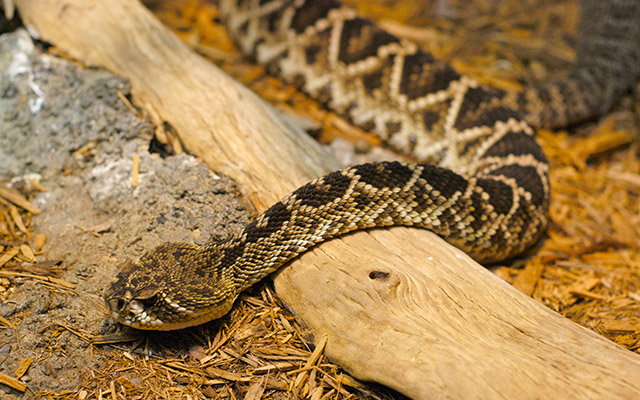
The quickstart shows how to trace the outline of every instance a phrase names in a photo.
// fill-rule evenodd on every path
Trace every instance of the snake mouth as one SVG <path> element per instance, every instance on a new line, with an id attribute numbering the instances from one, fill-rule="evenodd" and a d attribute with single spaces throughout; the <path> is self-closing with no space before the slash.
<path id="1" fill-rule="evenodd" d="M 210 310 L 197 314 L 193 310 L 183 307 L 178 302 L 171 299 L 165 294 L 152 287 L 138 291 L 130 288 L 105 293 L 104 298 L 111 316 L 118 322 L 126 326 L 141 330 L 159 330 L 164 331 L 181 329 L 200 324 L 213 318 L 208 317 Z M 219 317 L 217 311 L 214 316 Z"/>
<path id="2" fill-rule="evenodd" d="M 124 325 L 139 329 L 161 329 L 160 327 L 163 323 L 163 321 L 156 317 L 156 315 L 146 310 L 141 300 L 133 299 L 128 302 L 122 299 L 111 299 L 108 302 L 110 312 L 114 319 Z"/>
<path id="3" fill-rule="evenodd" d="M 149 310 L 157 303 L 157 298 L 156 294 L 151 295 L 147 294 L 134 294 L 131 290 L 127 290 L 120 295 L 116 294 L 109 296 L 104 296 L 110 313 L 114 319 L 124 325 L 139 329 L 161 329 L 160 327 L 164 322 Z"/>
<path id="4" fill-rule="evenodd" d="M 105 298 L 110 314 L 115 320 L 123 325 L 142 330 L 153 330 L 166 331 L 182 329 L 198 325 L 219 318 L 227 313 L 234 302 L 230 301 L 201 309 L 196 312 L 181 306 L 176 302 L 163 295 L 155 295 L 151 297 L 143 298 L 138 297 L 129 290 L 119 295 L 112 295 Z"/>

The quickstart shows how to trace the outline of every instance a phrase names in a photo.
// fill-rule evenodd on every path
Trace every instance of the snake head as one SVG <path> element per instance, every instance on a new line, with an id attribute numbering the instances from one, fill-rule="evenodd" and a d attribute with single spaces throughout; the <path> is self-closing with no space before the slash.
<path id="1" fill-rule="evenodd" d="M 152 249 L 136 261 L 127 261 L 121 267 L 116 277 L 105 290 L 104 296 L 108 309 L 115 320 L 125 325 L 144 330 L 173 330 L 198 325 L 223 316 L 230 310 L 237 295 L 235 286 L 225 270 L 218 267 L 215 255 L 201 252 L 201 247 L 189 244 L 170 242 Z"/>

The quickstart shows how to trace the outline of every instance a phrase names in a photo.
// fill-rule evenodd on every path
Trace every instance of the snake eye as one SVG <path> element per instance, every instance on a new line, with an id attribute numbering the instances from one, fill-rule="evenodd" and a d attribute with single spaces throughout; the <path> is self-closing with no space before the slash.
<path id="1" fill-rule="evenodd" d="M 126 305 L 126 303 L 124 299 L 120 298 L 117 301 L 116 305 L 116 309 L 121 312 L 123 310 Z"/>
<path id="2" fill-rule="evenodd" d="M 141 301 L 144 307 L 147 308 L 151 307 L 155 305 L 157 300 L 157 296 L 155 295 L 145 299 L 141 299 Z"/>

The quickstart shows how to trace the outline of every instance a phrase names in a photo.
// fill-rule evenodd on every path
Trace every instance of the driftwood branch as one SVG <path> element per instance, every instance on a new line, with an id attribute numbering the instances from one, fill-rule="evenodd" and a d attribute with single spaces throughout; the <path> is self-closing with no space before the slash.
<path id="1" fill-rule="evenodd" d="M 640 357 L 564 318 L 511 287 L 428 231 L 400 228 L 353 234 L 324 244 L 296 260 L 275 277 L 276 292 L 315 333 L 317 339 L 328 333 L 327 356 L 358 378 L 379 382 L 414 398 L 631 398 L 640 394 Z M 21 0 L 16 3 L 25 23 L 42 37 L 86 64 L 102 66 L 131 80 L 136 103 L 149 111 L 157 122 L 167 121 L 176 129 L 186 150 L 201 157 L 214 170 L 229 175 L 237 181 L 259 212 L 304 182 L 338 166 L 302 133 L 283 124 L 269 107 L 208 62 L 193 53 L 137 2 L 130 0 Z"/>

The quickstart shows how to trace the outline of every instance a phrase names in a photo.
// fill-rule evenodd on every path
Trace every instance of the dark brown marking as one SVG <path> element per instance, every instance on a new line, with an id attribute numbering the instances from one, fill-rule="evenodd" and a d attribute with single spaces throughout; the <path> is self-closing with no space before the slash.
<path id="1" fill-rule="evenodd" d="M 271 236 L 274 233 L 282 228 L 286 222 L 290 220 L 291 216 L 291 213 L 282 202 L 277 202 L 264 213 L 264 217 L 267 223 L 262 226 L 257 226 L 256 221 L 254 221 L 245 227 L 245 232 L 247 235 L 247 241 L 252 242 Z"/>
<path id="2" fill-rule="evenodd" d="M 503 215 L 508 213 L 513 205 L 513 190 L 510 186 L 503 182 L 492 179 L 478 179 L 477 183 L 489 196 L 489 202 L 498 213 Z"/>
<path id="3" fill-rule="evenodd" d="M 459 191 L 464 193 L 467 189 L 468 181 L 463 177 L 450 170 L 428 165 L 425 165 L 421 176 L 434 190 L 437 190 L 440 194 L 446 198 L 450 198 L 455 193 Z"/>
<path id="4" fill-rule="evenodd" d="M 388 135 L 391 136 L 401 130 L 402 124 L 399 122 L 392 121 L 388 121 L 385 125 Z"/>
<path id="5" fill-rule="evenodd" d="M 366 121 L 366 122 L 358 124 L 359 128 L 366 132 L 370 132 L 374 130 L 376 127 L 375 121 L 371 120 Z"/>
<path id="6" fill-rule="evenodd" d="M 425 127 L 429 130 L 437 123 L 441 120 L 442 116 L 442 114 L 438 112 L 431 110 L 427 109 L 422 112 L 422 116 Z"/>
<path id="7" fill-rule="evenodd" d="M 362 76 L 362 81 L 365 88 L 369 91 L 373 91 L 382 87 L 383 83 L 384 71 L 382 67 L 373 71 Z"/>
<path id="8" fill-rule="evenodd" d="M 305 53 L 305 57 L 306 63 L 310 65 L 314 64 L 317 60 L 318 58 L 318 54 L 322 51 L 323 47 L 317 44 L 311 44 L 304 49 Z"/>
<path id="9" fill-rule="evenodd" d="M 224 248 L 222 258 L 221 256 L 219 265 L 227 267 L 228 266 L 234 265 L 235 262 L 242 257 L 247 243 L 246 241 L 237 241 L 237 245 L 233 247 L 228 248 Z"/>
<path id="10" fill-rule="evenodd" d="M 522 132 L 514 132 L 512 131 L 505 134 L 501 139 L 497 141 L 484 153 L 483 157 L 500 157 L 506 154 L 523 155 L 530 154 L 537 160 L 546 164 L 547 159 L 540 147 L 532 136 L 527 135 Z"/>
<path id="11" fill-rule="evenodd" d="M 330 84 L 328 84 L 317 90 L 314 97 L 316 98 L 316 100 L 325 105 L 329 104 L 332 98 L 332 93 Z"/>
<path id="12" fill-rule="evenodd" d="M 356 174 L 360 176 L 360 181 L 371 185 L 377 188 L 386 188 L 403 187 L 411 178 L 414 171 L 407 166 L 398 162 L 385 162 L 387 163 L 365 164 L 354 167 L 356 171 Z"/>
<path id="13" fill-rule="evenodd" d="M 469 210 L 469 214 L 474 218 L 470 223 L 470 227 L 477 232 L 485 225 L 487 217 L 487 209 L 482 205 L 485 203 L 481 196 L 481 194 L 475 191 L 471 194 L 471 198 L 472 206 Z"/>
<path id="14" fill-rule="evenodd" d="M 354 194 L 354 208 L 357 210 L 365 211 L 371 208 L 376 202 L 375 196 L 373 196 L 363 192 L 355 191 Z"/>
<path id="15" fill-rule="evenodd" d="M 370 20 L 362 18 L 353 18 L 355 19 L 345 20 L 343 25 L 338 59 L 345 64 L 349 64 L 366 59 L 370 57 L 377 56 L 378 49 L 382 46 L 391 43 L 398 43 L 399 39 L 375 26 Z"/>
<path id="16" fill-rule="evenodd" d="M 411 100 L 422 97 L 430 93 L 435 93 L 439 91 L 447 89 L 452 81 L 460 79 L 460 75 L 445 63 L 435 60 L 431 55 L 422 51 L 417 51 L 416 53 L 406 56 L 404 60 L 400 90 L 405 95 Z"/>
<path id="17" fill-rule="evenodd" d="M 538 206 L 543 205 L 543 202 L 546 201 L 545 195 L 546 191 L 543 183 L 535 167 L 527 167 L 516 165 L 507 165 L 492 171 L 490 175 L 498 176 L 500 175 L 512 178 L 516 180 L 517 185 L 521 187 L 531 194 L 533 205 Z"/>
<path id="18" fill-rule="evenodd" d="M 283 13 L 287 11 L 289 7 L 289 4 L 283 3 L 280 8 L 268 14 L 266 18 L 267 30 L 274 33 L 278 32 L 281 27 L 280 25 L 282 18 Z"/>
<path id="19" fill-rule="evenodd" d="M 510 119 L 521 120 L 522 118 L 518 111 L 502 105 L 490 106 L 482 104 L 475 110 L 461 110 L 458 118 L 454 126 L 456 129 L 463 130 L 479 126 L 492 126 L 498 121 L 506 121 Z M 466 100 L 462 103 L 464 108 Z"/>
<path id="20" fill-rule="evenodd" d="M 324 183 L 320 185 L 312 182 L 301 187 L 294 192 L 297 198 L 301 200 L 301 205 L 308 205 L 314 207 L 318 207 L 321 205 L 326 204 L 344 195 L 352 179 L 341 174 L 339 170 L 324 176 Z"/>
<path id="21" fill-rule="evenodd" d="M 297 8 L 291 22 L 291 26 L 298 34 L 303 32 L 309 26 L 314 25 L 317 21 L 326 17 L 331 9 L 340 8 L 341 6 L 340 2 L 333 0 L 325 0 L 319 1 L 315 0 L 311 0 L 304 3 L 304 4 Z"/>

